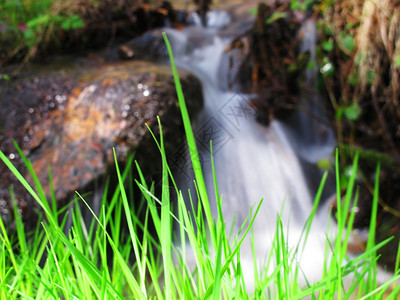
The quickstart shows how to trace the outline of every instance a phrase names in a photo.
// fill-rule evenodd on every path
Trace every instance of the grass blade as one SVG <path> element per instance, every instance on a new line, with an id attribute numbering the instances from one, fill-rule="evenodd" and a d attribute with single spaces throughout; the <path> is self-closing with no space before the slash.
<path id="1" fill-rule="evenodd" d="M 204 179 L 198 152 L 195 139 L 193 132 L 182 89 L 179 77 L 175 63 L 171 46 L 167 36 L 164 31 L 163 36 L 168 52 L 173 74 L 176 89 L 181 113 L 186 135 L 189 150 L 192 164 L 203 208 L 204 209 L 207 222 L 209 228 L 213 228 L 213 220 L 209 203 L 208 199 L 207 190 Z M 218 246 L 217 245 L 216 240 L 216 236 L 211 231 L 212 235 L 212 239 L 214 247 Z"/>

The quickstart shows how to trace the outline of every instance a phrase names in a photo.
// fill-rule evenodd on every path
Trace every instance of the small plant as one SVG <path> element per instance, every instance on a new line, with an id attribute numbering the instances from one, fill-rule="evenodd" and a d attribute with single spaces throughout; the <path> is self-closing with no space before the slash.
<path id="1" fill-rule="evenodd" d="M 83 27 L 84 23 L 81 16 L 76 13 L 80 1 L 69 1 L 65 3 L 63 1 L 55 0 L 36 1 L 32 0 L 23 1 L 11 0 L 9 1 L 0 1 L 0 38 L 1 44 L 0 53 L 5 54 L 4 61 L 15 58 L 17 56 L 23 56 L 24 63 L 33 58 L 34 58 L 39 48 L 44 48 L 51 42 L 57 39 L 57 34 L 62 30 L 67 31 Z"/>

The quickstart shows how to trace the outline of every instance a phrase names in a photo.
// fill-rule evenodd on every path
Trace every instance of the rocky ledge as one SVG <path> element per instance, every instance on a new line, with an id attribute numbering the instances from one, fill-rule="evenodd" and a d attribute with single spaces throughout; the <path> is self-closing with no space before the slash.
<path id="1" fill-rule="evenodd" d="M 118 159 L 123 163 L 134 150 L 140 154 L 142 148 L 147 153 L 153 151 L 157 155 L 157 149 L 146 127 L 146 123 L 158 133 L 157 116 L 160 116 L 164 132 L 168 137 L 169 147 L 177 147 L 182 141 L 182 133 L 181 119 L 170 66 L 162 66 L 140 61 L 120 63 L 88 65 L 77 63 L 53 70 L 27 71 L 11 82 L 2 85 L 0 89 L 0 148 L 33 186 L 33 180 L 13 144 L 14 140 L 29 159 L 47 197 L 50 196 L 49 166 L 51 168 L 53 184 L 57 201 L 64 203 L 74 191 L 82 191 L 98 178 L 107 175 L 107 171 L 114 165 L 112 149 L 115 148 Z M 9 187 L 14 185 L 14 193 L 26 224 L 35 225 L 37 218 L 33 208 L 38 206 L 3 163 L 0 163 L 0 209 L 3 220 L 11 221 L 12 217 Z M 197 79 L 185 71 L 180 71 L 183 88 L 191 111 L 196 112 L 202 104 L 201 86 Z"/>

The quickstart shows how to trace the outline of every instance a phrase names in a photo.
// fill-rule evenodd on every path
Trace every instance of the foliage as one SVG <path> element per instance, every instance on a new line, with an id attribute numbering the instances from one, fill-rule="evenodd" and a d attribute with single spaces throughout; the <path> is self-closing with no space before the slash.
<path id="1" fill-rule="evenodd" d="M 383 175 L 381 179 L 382 194 L 379 200 L 378 215 L 378 229 L 377 240 L 381 240 L 391 232 L 396 234 L 396 239 L 380 258 L 380 262 L 391 268 L 394 264 L 394 255 L 390 254 L 397 245 L 400 233 L 393 227 L 397 225 L 385 226 L 385 224 L 398 224 L 400 214 L 399 209 L 400 203 L 397 196 L 400 191 L 396 183 L 400 172 L 400 132 L 398 124 L 400 123 L 400 70 L 399 66 L 400 40 L 400 1 L 374 0 L 369 1 L 357 0 L 340 0 L 338 1 L 315 1 L 313 6 L 314 14 L 317 18 L 317 26 L 319 34 L 319 43 L 317 47 L 317 59 L 322 90 L 330 101 L 330 105 L 326 105 L 335 128 L 340 151 L 343 171 L 348 169 L 354 149 L 360 151 L 359 181 L 362 185 L 361 192 L 361 210 L 367 210 L 372 200 L 375 175 L 374 166 L 381 161 Z M 344 172 L 343 178 L 347 178 Z M 369 222 L 363 222 L 364 226 Z"/>
<path id="2" fill-rule="evenodd" d="M 0 1 L 0 24 L 1 28 L 0 33 L 0 40 L 2 44 L 0 51 L 2 53 L 4 62 L 16 56 L 24 55 L 24 61 L 27 61 L 35 56 L 40 47 L 48 44 L 54 39 L 56 39 L 61 30 L 67 31 L 83 27 L 84 23 L 78 12 L 80 5 L 80 1 L 75 0 L 66 2 L 57 0 L 47 0 L 43 1 L 27 0 L 23 1 L 11 0 L 9 1 Z"/>
<path id="3" fill-rule="evenodd" d="M 311 6 L 313 4 L 314 0 L 291 0 L 290 3 L 290 9 L 293 10 L 299 10 L 304 12 L 308 10 Z"/>
<path id="4" fill-rule="evenodd" d="M 398 61 L 400 50 L 400 33 L 398 29 L 400 25 L 400 3 L 396 1 L 356 1 L 343 0 L 339 1 L 317 1 L 313 9 L 320 14 L 318 26 L 320 32 L 321 40 L 318 50 L 318 59 L 323 80 L 334 110 L 336 114 L 336 125 L 339 143 L 356 144 L 365 144 L 361 136 L 365 134 L 365 128 L 369 128 L 371 138 L 376 140 L 376 151 L 385 152 L 393 156 L 400 164 L 400 155 L 398 146 L 400 138 L 397 124 L 400 120 L 399 94 L 400 90 L 400 71 Z"/>
<path id="5" fill-rule="evenodd" d="M 46 0 L 42 1 L 32 0 L 0 0 L 0 67 L 6 63 L 15 62 L 24 64 L 37 58 L 55 51 L 59 53 L 82 48 L 86 49 L 95 47 L 99 44 L 105 45 L 108 39 L 113 39 L 117 34 L 131 32 L 134 12 L 140 2 L 136 0 L 73 0 L 69 1 L 57 0 Z M 139 24 L 145 27 L 146 24 Z M 18 69 L 13 73 L 18 73 Z"/>

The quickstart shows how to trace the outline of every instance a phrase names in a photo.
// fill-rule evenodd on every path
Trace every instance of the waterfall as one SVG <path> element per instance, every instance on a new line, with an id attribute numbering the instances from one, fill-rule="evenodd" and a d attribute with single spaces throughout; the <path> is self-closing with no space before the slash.
<path id="1" fill-rule="evenodd" d="M 315 51 L 317 40 L 316 22 L 314 18 L 310 18 L 305 20 L 300 31 L 302 32 L 302 37 L 301 52 L 310 52 L 310 62 L 315 65 L 311 68 L 306 69 L 301 104 L 304 111 L 295 113 L 288 122 L 287 130 L 293 145 L 301 159 L 310 163 L 316 163 L 320 160 L 332 157 L 332 151 L 336 145 L 336 141 L 334 133 L 331 127 L 326 124 L 324 116 L 325 114 L 324 109 L 321 105 L 325 101 L 321 101 L 320 96 L 315 87 L 317 70 L 317 65 L 315 61 L 316 55 Z"/>
<path id="2" fill-rule="evenodd" d="M 217 28 L 207 28 L 200 31 L 196 28 L 189 28 L 185 31 L 166 30 L 174 50 L 176 63 L 181 67 L 188 70 L 198 77 L 202 83 L 204 98 L 204 108 L 194 123 L 194 130 L 206 183 L 209 189 L 210 204 L 215 217 L 217 215 L 210 158 L 209 140 L 213 140 L 213 151 L 218 187 L 223 203 L 222 207 L 227 229 L 235 221 L 234 232 L 238 231 L 253 207 L 263 198 L 264 202 L 253 226 L 255 241 L 255 250 L 258 268 L 263 268 L 265 259 L 272 247 L 272 243 L 276 228 L 276 218 L 279 213 L 285 229 L 289 228 L 288 233 L 289 248 L 295 247 L 301 234 L 304 224 L 312 209 L 313 199 L 308 187 L 297 152 L 301 148 L 304 157 L 310 146 L 310 140 L 304 137 L 294 138 L 296 132 L 280 121 L 274 120 L 268 128 L 256 122 L 254 108 L 250 105 L 253 95 L 232 92 L 222 88 L 222 81 L 229 76 L 229 69 L 222 69 L 221 59 L 231 39 L 219 35 Z M 326 223 L 316 218 L 307 242 L 306 248 L 299 262 L 302 270 L 310 281 L 319 277 L 323 267 Z M 247 286 L 251 288 L 253 284 L 253 257 L 249 236 L 241 249 L 242 266 L 248 280 Z M 311 143 L 314 151 L 308 155 L 325 155 L 328 148 L 333 149 L 329 139 Z M 189 170 L 180 170 L 180 188 L 185 191 L 189 188 L 194 190 L 190 183 L 193 179 Z M 314 122 L 300 116 L 298 120 L 302 125 L 302 130 L 296 134 L 315 133 L 309 126 L 315 126 Z M 201 39 L 201 45 L 196 47 L 186 47 L 196 41 L 198 45 Z M 319 148 L 326 149 L 320 153 L 316 153 Z"/>

